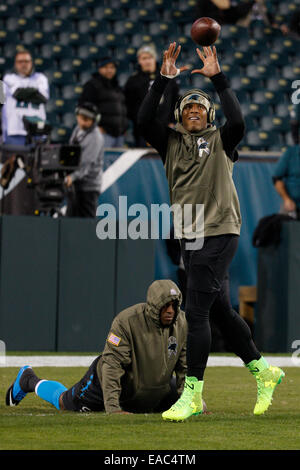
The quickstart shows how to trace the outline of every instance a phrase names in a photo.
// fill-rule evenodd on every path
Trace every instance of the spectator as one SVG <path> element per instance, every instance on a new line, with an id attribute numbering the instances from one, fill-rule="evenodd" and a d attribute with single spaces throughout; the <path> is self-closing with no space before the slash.
<path id="1" fill-rule="evenodd" d="M 96 106 L 91 103 L 82 103 L 76 110 L 77 125 L 73 131 L 70 140 L 70 144 L 78 144 L 81 148 L 81 158 L 79 168 L 65 178 L 65 185 L 69 188 L 67 213 L 66 215 L 70 217 L 95 217 L 100 193 L 102 177 L 104 152 L 104 139 L 98 127 L 100 116 Z"/>
<path id="2" fill-rule="evenodd" d="M 156 52 L 153 46 L 149 45 L 145 45 L 140 48 L 137 53 L 138 69 L 134 74 L 129 77 L 124 89 L 125 93 L 128 116 L 133 124 L 133 132 L 136 147 L 146 147 L 146 142 L 139 132 L 137 124 L 137 116 L 139 108 L 144 98 L 159 72 Z M 177 83 L 175 80 L 170 82 L 170 84 L 166 89 L 158 109 L 159 119 L 166 125 L 172 125 L 174 122 L 174 110 L 175 104 L 179 96 L 179 88 Z"/>
<path id="3" fill-rule="evenodd" d="M 128 126 L 127 114 L 124 94 L 118 83 L 117 76 L 117 63 L 112 57 L 104 57 L 99 60 L 98 67 L 98 72 L 94 73 L 89 81 L 84 85 L 82 94 L 79 103 L 88 102 L 95 104 L 101 114 L 101 121 L 100 130 L 104 137 L 104 144 L 105 148 L 120 147 L 124 146 L 124 135 Z"/>
<path id="4" fill-rule="evenodd" d="M 282 203 L 280 211 L 281 214 L 289 215 L 294 218 L 300 218 L 300 145 L 296 145 L 288 148 L 284 153 L 277 163 L 273 173 L 273 180 L 276 190 L 282 199 Z"/>
<path id="5" fill-rule="evenodd" d="M 220 24 L 235 24 L 241 22 L 246 22 L 248 27 L 249 20 L 248 19 L 249 15 L 252 11 L 253 6 L 257 3 L 261 3 L 261 0 L 258 2 L 252 0 L 244 2 L 240 2 L 229 0 L 198 0 L 195 10 L 195 14 L 196 18 L 205 17 L 209 17 L 213 18 Z"/>
<path id="6" fill-rule="evenodd" d="M 58 409 L 77 411 L 105 411 L 109 413 L 150 412 L 158 411 L 165 408 L 168 402 L 174 402 L 183 388 L 186 366 L 186 322 L 184 312 L 180 310 L 181 294 L 176 284 L 169 280 L 159 280 L 152 283 L 148 290 L 146 302 L 137 304 L 122 311 L 113 320 L 103 353 L 95 359 L 82 379 L 72 387 L 68 389 L 58 382 L 39 379 L 30 367 L 24 366 L 20 371 L 15 381 L 9 388 L 6 395 L 6 405 L 11 406 L 18 405 L 28 392 L 35 392 L 38 396 L 54 405 Z"/>
<path id="7" fill-rule="evenodd" d="M 288 35 L 292 37 L 292 38 L 299 39 L 300 37 L 300 9 L 297 9 L 290 17 L 289 21 L 280 25 L 273 25 L 276 26 L 281 30 L 284 35 Z"/>
<path id="8" fill-rule="evenodd" d="M 45 104 L 49 97 L 49 87 L 47 77 L 43 74 L 34 71 L 32 57 L 29 51 L 23 49 L 16 52 L 14 63 L 14 72 L 5 74 L 3 78 L 4 87 L 5 103 L 2 109 L 2 121 L 3 143 L 10 145 L 26 145 L 26 131 L 24 127 L 23 120 L 23 116 L 34 116 L 42 120 L 46 120 Z"/>

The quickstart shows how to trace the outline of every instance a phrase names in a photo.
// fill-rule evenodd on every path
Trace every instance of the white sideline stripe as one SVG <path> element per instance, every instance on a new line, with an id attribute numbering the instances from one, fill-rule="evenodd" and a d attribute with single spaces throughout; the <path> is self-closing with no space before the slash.
<path id="1" fill-rule="evenodd" d="M 101 193 L 103 193 L 112 185 L 132 166 L 144 155 L 150 151 L 147 149 L 134 149 L 125 152 L 113 163 L 104 171 L 102 178 Z"/>
<path id="2" fill-rule="evenodd" d="M 52 356 L 7 356 L 3 358 L 0 364 L 0 367 L 21 367 L 25 365 L 29 365 L 33 367 L 45 367 L 49 366 L 54 367 L 88 367 L 97 356 L 66 356 L 54 355 Z M 221 367 L 225 366 L 230 367 L 244 367 L 243 363 L 238 357 L 220 356 L 210 356 L 208 360 L 208 367 Z M 264 355 L 264 356 L 272 366 L 287 367 L 293 367 L 300 366 L 300 362 L 291 357 L 286 356 L 286 357 Z"/>

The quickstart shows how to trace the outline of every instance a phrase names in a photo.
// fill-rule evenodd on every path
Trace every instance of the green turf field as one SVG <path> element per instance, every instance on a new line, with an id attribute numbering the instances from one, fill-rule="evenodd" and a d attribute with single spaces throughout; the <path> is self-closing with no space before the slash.
<path id="1" fill-rule="evenodd" d="M 299 395 L 300 385 L 300 371 L 298 367 L 285 368 L 286 376 L 275 392 L 273 404 L 265 415 L 256 417 L 252 413 L 256 397 L 256 384 L 254 379 L 245 368 L 229 367 L 211 367 L 206 370 L 204 398 L 211 414 L 194 417 L 183 423 L 168 423 L 161 420 L 160 414 L 122 415 L 107 415 L 103 413 L 86 413 L 60 412 L 33 394 L 29 394 L 18 407 L 10 408 L 5 405 L 5 392 L 17 374 L 18 368 L 5 368 L 0 368 L 0 450 L 152 450 L 300 450 L 300 399 Z M 39 377 L 60 381 L 68 387 L 74 384 L 85 372 L 87 368 L 39 367 L 34 369 Z"/>

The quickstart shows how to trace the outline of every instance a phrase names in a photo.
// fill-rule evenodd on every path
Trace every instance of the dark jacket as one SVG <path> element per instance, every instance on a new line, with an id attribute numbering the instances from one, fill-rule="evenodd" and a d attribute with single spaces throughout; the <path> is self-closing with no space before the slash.
<path id="1" fill-rule="evenodd" d="M 182 296 L 176 285 L 170 280 L 157 280 L 152 283 L 148 289 L 146 302 L 137 304 L 122 311 L 115 317 L 108 335 L 105 347 L 97 368 L 97 372 L 103 393 L 105 410 L 108 413 L 122 409 L 137 412 L 145 412 L 153 410 L 170 391 L 170 380 L 175 372 L 178 396 L 183 390 L 186 368 L 186 347 L 187 325 L 185 314 L 180 308 Z M 174 299 L 177 303 L 173 324 L 168 327 L 160 325 L 160 312 L 162 307 Z"/>
<path id="2" fill-rule="evenodd" d="M 128 119 L 132 120 L 134 129 L 133 129 L 136 140 L 140 134 L 139 134 L 137 126 L 137 115 L 142 102 L 154 80 L 160 72 L 159 68 L 157 66 L 157 72 L 151 73 L 143 72 L 139 66 L 139 69 L 132 75 L 127 80 L 124 90 L 128 115 Z M 179 96 L 179 87 L 176 80 L 171 80 L 165 90 L 157 111 L 157 115 L 162 123 L 166 125 L 175 122 L 174 115 L 174 108 Z"/>
<path id="3" fill-rule="evenodd" d="M 106 133 L 114 137 L 118 137 L 124 134 L 128 126 L 127 113 L 124 93 L 119 85 L 116 77 L 110 80 L 102 76 L 98 73 L 94 73 L 89 81 L 84 85 L 82 94 L 79 100 L 79 104 L 86 102 L 91 102 L 98 106 L 101 115 L 100 126 L 103 127 Z"/>

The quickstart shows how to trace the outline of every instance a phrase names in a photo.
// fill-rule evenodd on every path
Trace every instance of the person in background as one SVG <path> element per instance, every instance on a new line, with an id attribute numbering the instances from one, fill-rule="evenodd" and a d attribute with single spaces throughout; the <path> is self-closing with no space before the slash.
<path id="1" fill-rule="evenodd" d="M 102 57 L 98 63 L 98 71 L 94 73 L 88 82 L 84 84 L 82 93 L 79 100 L 79 104 L 85 102 L 89 102 L 95 104 L 101 114 L 101 122 L 99 128 L 104 138 L 104 148 L 124 147 L 125 133 L 128 127 L 127 113 L 124 94 L 118 82 L 117 75 L 117 61 L 110 57 Z"/>
<path id="2" fill-rule="evenodd" d="M 157 56 L 155 48 L 151 45 L 143 45 L 137 52 L 138 70 L 129 77 L 125 85 L 124 90 L 128 115 L 133 124 L 133 130 L 135 145 L 137 147 L 146 147 L 146 141 L 140 133 L 138 129 L 137 120 L 138 111 L 144 98 L 159 72 L 159 68 L 157 62 Z M 166 89 L 160 103 L 158 110 L 159 119 L 166 125 L 172 125 L 175 123 L 174 118 L 174 108 L 179 95 L 179 88 L 176 80 L 173 80 Z"/>
<path id="3" fill-rule="evenodd" d="M 3 78 L 5 102 L 2 109 L 2 125 L 3 143 L 9 145 L 25 145 L 27 133 L 24 127 L 23 117 L 36 117 L 42 120 L 46 120 L 45 104 L 49 98 L 49 86 L 47 77 L 43 73 L 35 72 L 31 53 L 27 49 L 22 49 L 16 52 L 14 63 L 14 71 L 10 73 L 6 73 Z"/>
<path id="4" fill-rule="evenodd" d="M 300 218 L 300 145 L 295 145 L 290 147 L 286 150 L 278 161 L 273 172 L 273 181 L 275 188 L 282 200 L 282 204 L 280 210 L 281 214 L 289 215 L 296 219 Z"/>
<path id="5" fill-rule="evenodd" d="M 81 146 L 81 156 L 79 168 L 65 177 L 65 184 L 68 189 L 68 198 L 67 211 L 66 215 L 69 217 L 95 217 L 101 188 L 103 170 L 104 148 L 104 139 L 98 127 L 101 117 L 96 106 L 94 104 L 86 102 L 79 105 L 76 109 L 77 126 L 73 130 L 69 143 Z"/>

